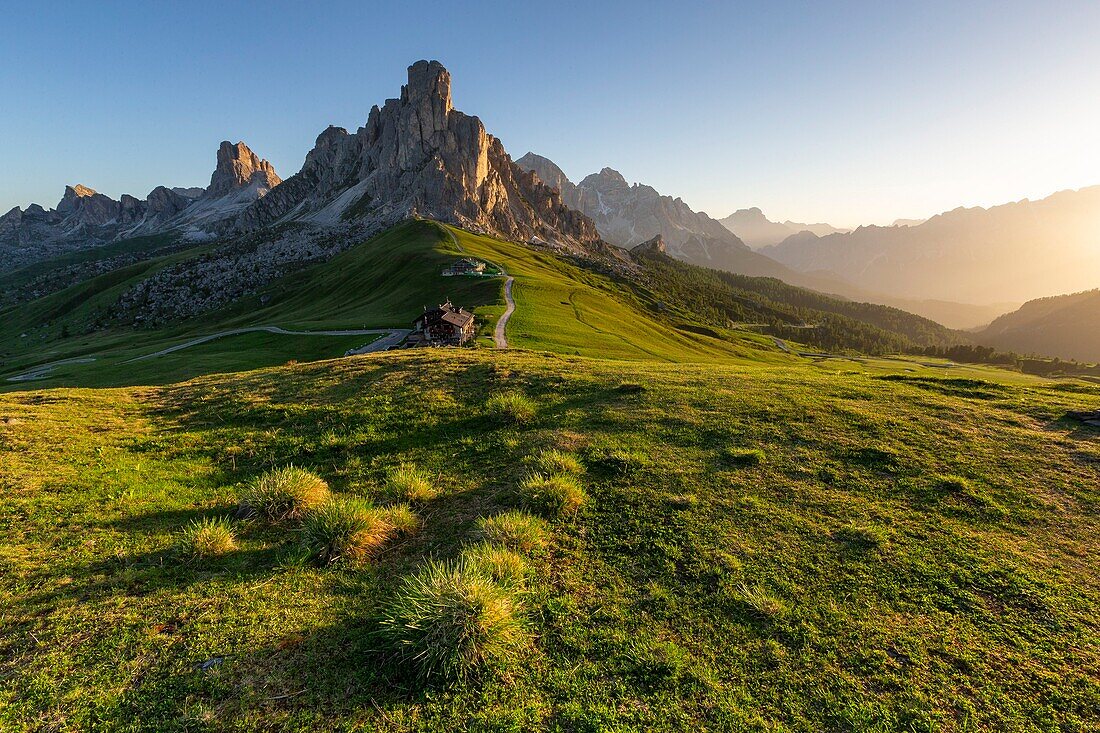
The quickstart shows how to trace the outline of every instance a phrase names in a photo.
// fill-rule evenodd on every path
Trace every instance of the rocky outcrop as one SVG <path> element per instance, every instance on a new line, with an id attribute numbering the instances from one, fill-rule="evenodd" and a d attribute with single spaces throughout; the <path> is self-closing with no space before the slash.
<path id="1" fill-rule="evenodd" d="M 232 194 L 245 187 L 262 188 L 265 193 L 279 184 L 281 180 L 270 163 L 258 156 L 242 142 L 234 144 L 223 140 L 218 149 L 216 167 L 211 177 L 210 184 L 202 196 L 209 199 L 222 197 Z"/>
<path id="2" fill-rule="evenodd" d="M 655 254 L 666 254 L 666 247 L 662 236 L 658 234 L 653 238 L 635 246 L 631 249 L 631 253 L 636 255 Z"/>
<path id="3" fill-rule="evenodd" d="M 577 184 L 572 183 L 561 169 L 548 158 L 528 152 L 517 163 L 560 192 L 565 205 L 580 211 L 593 220 L 602 238 L 608 242 L 629 249 L 659 236 L 668 255 L 695 264 L 747 274 L 785 277 L 791 274 L 786 268 L 767 258 L 754 253 L 734 235 L 704 213 L 693 211 L 683 200 L 660 194 L 652 187 L 641 184 L 629 184 L 619 172 L 609 167 L 590 175 Z"/>
<path id="4" fill-rule="evenodd" d="M 242 141 L 234 145 L 226 141 L 219 147 L 216 166 L 209 189 L 155 187 L 144 200 L 125 193 L 117 201 L 84 185 L 67 186 L 58 206 L 51 211 L 33 203 L 25 211 L 16 207 L 0 218 L 0 262 L 8 269 L 14 269 L 67 252 L 97 246 L 115 240 L 176 231 L 191 236 L 207 236 L 224 221 L 233 219 L 245 208 L 282 182 L 269 162 L 258 157 Z"/>
<path id="5" fill-rule="evenodd" d="M 583 215 L 567 208 L 558 192 L 512 162 L 500 141 L 487 133 L 481 120 L 453 108 L 449 72 L 437 61 L 419 61 L 408 68 L 408 80 L 399 97 L 372 108 L 365 125 L 354 133 L 332 126 L 319 135 L 300 172 L 244 211 L 235 224 L 240 230 L 253 231 L 279 222 L 294 221 L 328 224 L 343 221 L 361 221 L 380 227 L 414 216 L 436 219 L 515 240 L 540 240 L 571 247 L 593 246 L 600 240 L 595 225 Z"/>
<path id="6" fill-rule="evenodd" d="M 517 165 L 525 170 L 534 172 L 544 183 L 558 190 L 561 194 L 564 202 L 571 207 L 576 207 L 577 202 L 576 185 L 571 182 L 561 168 L 549 159 L 529 151 L 516 161 Z"/>

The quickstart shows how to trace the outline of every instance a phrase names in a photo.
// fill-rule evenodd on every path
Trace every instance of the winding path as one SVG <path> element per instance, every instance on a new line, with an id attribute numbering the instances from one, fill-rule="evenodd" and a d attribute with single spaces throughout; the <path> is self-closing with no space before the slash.
<path id="1" fill-rule="evenodd" d="M 56 361 L 34 367 L 23 373 L 10 377 L 5 380 L 11 382 L 32 381 L 45 378 L 57 367 L 69 364 L 91 363 L 97 360 L 93 357 L 84 357 L 82 358 L 73 358 Z"/>
<path id="2" fill-rule="evenodd" d="M 505 333 L 505 329 L 508 322 L 516 307 L 512 294 L 512 288 L 514 277 L 508 275 L 505 281 L 504 291 L 505 299 L 507 304 L 506 309 L 495 325 L 494 334 L 494 341 L 496 349 L 507 349 L 508 345 Z"/>
<path id="3" fill-rule="evenodd" d="M 502 265 L 486 261 L 498 269 L 502 275 L 506 277 L 504 289 L 506 304 L 506 309 L 495 325 L 493 338 L 496 349 L 508 349 L 508 344 L 505 331 L 508 322 L 516 307 L 512 294 L 512 285 L 515 277 L 508 275 Z M 450 237 L 453 244 L 460 254 L 469 254 L 458 241 L 451 229 L 445 225 L 440 225 Z"/>
<path id="4" fill-rule="evenodd" d="M 156 352 L 131 359 L 122 363 L 128 363 L 166 355 L 223 337 L 253 332 L 265 332 L 282 335 L 303 336 L 349 336 L 387 334 L 386 336 L 356 349 L 351 350 L 348 354 L 361 354 L 387 350 L 401 342 L 409 333 L 409 329 L 361 329 L 306 331 L 294 331 L 275 326 L 258 326 L 233 329 L 195 338 L 185 342 Z"/>

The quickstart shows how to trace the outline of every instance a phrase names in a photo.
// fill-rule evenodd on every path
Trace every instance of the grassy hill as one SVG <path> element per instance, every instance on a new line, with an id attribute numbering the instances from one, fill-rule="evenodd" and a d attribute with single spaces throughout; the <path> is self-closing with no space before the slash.
<path id="1" fill-rule="evenodd" d="M 442 270 L 464 252 L 501 264 L 515 277 L 514 295 L 521 305 L 508 327 L 511 345 L 610 358 L 706 361 L 744 358 L 789 361 L 768 339 L 753 333 L 723 330 L 700 333 L 678 327 L 644 304 L 626 285 L 548 254 L 425 221 L 411 221 L 354 247 L 327 262 L 307 267 L 224 309 L 166 328 L 145 331 L 116 326 L 85 333 L 92 319 L 139 279 L 197 252 L 178 253 L 100 276 L 0 314 L 0 353 L 5 354 L 0 376 L 20 374 L 37 364 L 80 358 L 96 360 L 59 365 L 39 386 L 157 384 L 201 373 L 187 350 L 135 366 L 130 360 L 200 335 L 249 326 L 270 325 L 303 330 L 392 327 L 407 327 L 425 305 L 434 305 L 447 298 L 474 311 L 482 322 L 478 343 L 491 344 L 492 326 L 504 309 L 501 278 L 442 277 Z M 220 361 L 223 370 L 242 370 L 281 363 L 295 354 L 284 349 L 253 351 L 237 348 L 230 339 L 208 344 L 209 354 L 225 350 Z M 342 340 L 329 351 L 313 351 L 312 356 L 340 356 L 348 346 Z"/>
<path id="2" fill-rule="evenodd" d="M 781 363 L 792 360 L 769 337 L 757 332 L 761 323 L 770 334 L 825 349 L 885 353 L 913 346 L 948 343 L 957 335 L 929 321 L 890 308 L 850 303 L 765 278 L 752 278 L 711 271 L 659 257 L 640 257 L 640 270 L 631 276 L 607 274 L 568 258 L 425 221 L 411 221 L 353 247 L 327 262 L 307 266 L 230 306 L 168 327 L 136 330 L 111 323 L 112 304 L 134 284 L 168 266 L 204 255 L 213 244 L 150 258 L 92 278 L 33 301 L 0 311 L 0 377 L 19 375 L 38 365 L 61 362 L 38 386 L 159 384 L 201 374 L 206 363 L 185 350 L 134 365 L 133 359 L 199 336 L 245 327 L 274 325 L 295 330 L 406 327 L 421 309 L 448 299 L 475 311 L 482 324 L 477 343 L 491 346 L 492 327 L 504 308 L 501 278 L 442 277 L 442 270 L 461 254 L 477 256 L 503 267 L 515 278 L 514 295 L 519 306 L 508 327 L 509 344 L 516 347 L 614 359 L 686 362 L 742 360 Z M 338 357 L 349 345 L 343 340 L 316 343 L 297 352 L 285 337 L 271 336 L 265 349 L 241 349 L 241 339 L 212 342 L 203 348 L 225 372 L 280 364 L 289 359 Z"/>
<path id="3" fill-rule="evenodd" d="M 437 730 L 1085 731 L 1094 729 L 1100 694 L 1100 574 L 1094 551 L 1100 525 L 1100 446 L 1096 431 L 1062 419 L 1066 410 L 1096 407 L 1096 387 L 1022 380 L 1018 384 L 872 368 L 860 373 L 805 361 L 681 364 L 478 349 L 391 353 L 208 377 L 168 387 L 64 389 L 0 394 L 0 719 L 2 730 L 432 731 Z M 380 516 L 406 518 L 369 560 L 324 567 L 305 555 L 308 521 L 229 520 L 236 546 L 205 558 L 182 553 L 190 522 L 233 515 L 240 492 L 266 470 L 291 464 L 314 471 L 338 497 L 371 500 Z M 388 621 L 432 575 L 430 563 L 461 561 L 456 573 L 473 583 L 498 645 L 473 674 L 455 683 L 424 677 Z M 541 460 L 569 473 L 582 501 L 576 514 L 556 511 L 529 479 Z M 492 549 L 504 521 L 480 522 L 517 509 L 535 514 L 514 554 Z M 393 487 L 402 464 L 426 483 L 410 503 L 420 525 L 413 529 Z M 553 307 L 574 284 L 529 282 L 526 296 Z M 535 255 L 514 264 L 521 299 L 525 278 L 542 266 Z M 596 286 L 579 294 L 580 313 L 602 296 Z M 510 254 L 473 239 L 462 242 L 480 254 Z M 497 576 L 481 569 L 492 550 Z M 538 334 L 534 318 L 515 329 Z"/>
<path id="4" fill-rule="evenodd" d="M 1015 352 L 1091 362 L 1100 362 L 1100 289 L 1034 300 L 1024 304 L 1019 310 L 1001 316 L 976 335 L 982 342 Z"/>
<path id="5" fill-rule="evenodd" d="M 752 323 L 761 325 L 770 333 L 810 344 L 823 349 L 855 350 L 864 353 L 892 353 L 915 347 L 942 346 L 959 343 L 962 335 L 935 322 L 892 307 L 842 299 L 788 284 L 775 278 L 754 277 L 693 266 L 652 250 L 637 255 L 644 268 L 644 282 L 656 296 L 711 324 Z"/>

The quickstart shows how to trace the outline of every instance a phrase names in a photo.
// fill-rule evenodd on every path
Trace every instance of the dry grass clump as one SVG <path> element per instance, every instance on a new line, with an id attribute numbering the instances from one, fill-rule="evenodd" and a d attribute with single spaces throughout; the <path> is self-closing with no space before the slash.
<path id="1" fill-rule="evenodd" d="M 465 548 L 460 559 L 463 564 L 485 574 L 495 582 L 507 588 L 517 588 L 522 586 L 528 573 L 528 566 L 526 561 L 521 555 L 500 545 L 485 542 Z"/>
<path id="2" fill-rule="evenodd" d="M 177 537 L 176 546 L 181 555 L 191 558 L 205 558 L 223 555 L 238 549 L 232 525 L 228 517 L 209 517 L 199 520 L 194 520 L 181 531 Z"/>
<path id="3" fill-rule="evenodd" d="M 266 472 L 248 484 L 241 492 L 238 516 L 260 516 L 271 521 L 300 518 L 308 511 L 325 503 L 331 496 L 327 483 L 315 474 L 293 466 L 289 466 Z"/>
<path id="4" fill-rule="evenodd" d="M 428 501 L 437 497 L 440 492 L 432 477 L 424 471 L 411 464 L 403 463 L 389 471 L 386 481 L 386 489 L 391 495 L 399 497 L 409 501 Z"/>
<path id="5" fill-rule="evenodd" d="M 542 451 L 532 462 L 539 471 L 549 474 L 560 473 L 578 475 L 584 473 L 584 468 L 580 461 L 575 455 L 559 450 L 551 449 Z"/>
<path id="6" fill-rule="evenodd" d="M 521 492 L 528 503 L 554 515 L 567 516 L 575 514 L 587 500 L 587 495 L 576 476 L 560 473 L 553 474 L 533 473 L 522 482 L 520 488 Z"/>
<path id="7" fill-rule="evenodd" d="M 519 649 L 526 637 L 521 620 L 518 605 L 510 594 L 479 569 L 464 563 L 443 564 L 432 562 L 406 580 L 386 609 L 379 632 L 402 658 L 414 664 L 420 676 L 428 680 L 452 681 L 465 679 L 490 666 L 516 662 Z"/>
<path id="8" fill-rule="evenodd" d="M 759 584 L 751 586 L 742 581 L 733 591 L 733 597 L 753 615 L 766 620 L 777 620 L 788 614 L 788 608 L 784 601 Z"/>
<path id="9" fill-rule="evenodd" d="M 353 563 L 363 562 L 373 556 L 394 533 L 394 527 L 387 521 L 383 511 L 360 499 L 337 499 L 333 498 L 305 514 L 301 528 L 302 545 L 311 558 L 323 565 L 329 565 L 338 561 Z"/>
<path id="10" fill-rule="evenodd" d="M 501 422 L 520 424 L 531 422 L 534 418 L 538 405 L 532 400 L 519 392 L 500 392 L 491 396 L 485 405 L 489 414 Z"/>
<path id="11" fill-rule="evenodd" d="M 520 511 L 511 511 L 491 517 L 478 519 L 478 531 L 481 538 L 486 541 L 518 552 L 529 553 L 540 551 L 546 548 L 548 541 L 546 526 L 542 519 Z"/>

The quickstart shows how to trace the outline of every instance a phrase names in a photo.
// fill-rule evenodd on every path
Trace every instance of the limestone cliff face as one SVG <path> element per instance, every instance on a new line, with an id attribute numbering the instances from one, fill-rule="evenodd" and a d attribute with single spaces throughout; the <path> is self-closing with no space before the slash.
<path id="1" fill-rule="evenodd" d="M 265 188 L 265 193 L 279 184 L 281 180 L 270 163 L 256 155 L 244 142 L 234 144 L 224 140 L 220 145 L 217 154 L 216 167 L 211 177 L 211 182 L 203 196 L 213 198 L 225 196 L 247 186 L 253 185 Z"/>
<path id="2" fill-rule="evenodd" d="M 384 225 L 412 216 L 432 218 L 516 240 L 538 239 L 574 246 L 594 245 L 600 240 L 594 224 L 586 217 L 565 207 L 559 193 L 513 163 L 500 141 L 488 134 L 480 120 L 452 108 L 450 73 L 437 61 L 419 61 L 408 68 L 408 81 L 399 96 L 371 109 L 366 124 L 354 133 L 332 126 L 320 134 L 301 171 L 244 211 L 236 223 L 241 230 L 255 230 L 278 222 L 292 220 L 331 223 L 361 219 Z"/>

